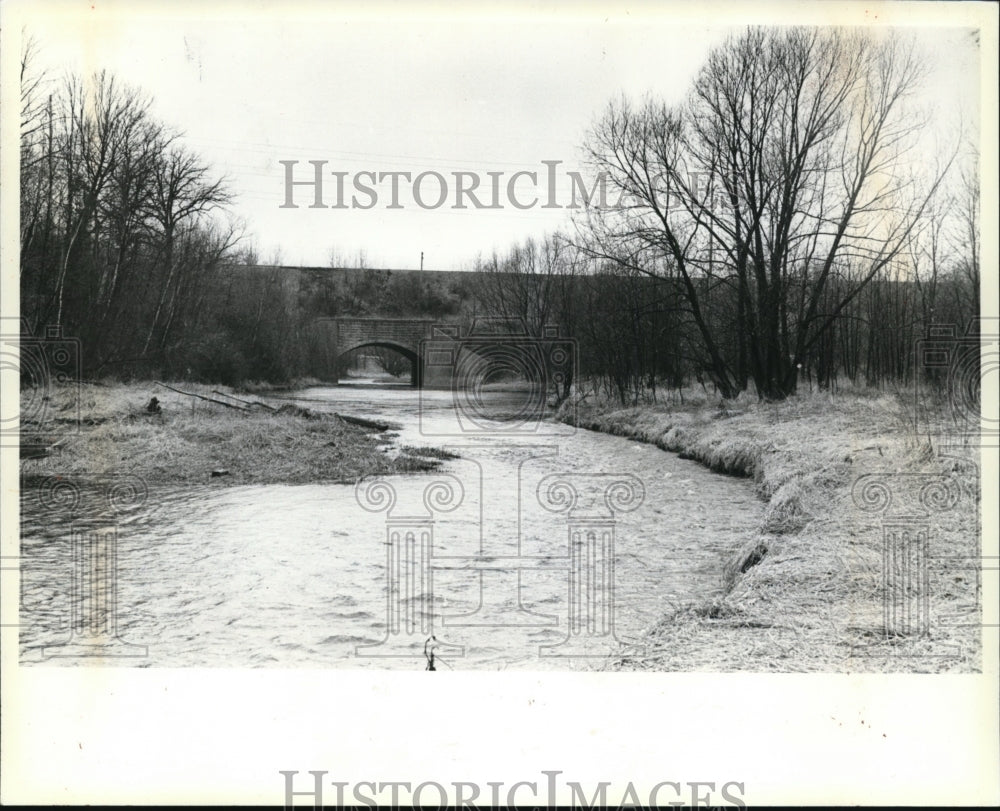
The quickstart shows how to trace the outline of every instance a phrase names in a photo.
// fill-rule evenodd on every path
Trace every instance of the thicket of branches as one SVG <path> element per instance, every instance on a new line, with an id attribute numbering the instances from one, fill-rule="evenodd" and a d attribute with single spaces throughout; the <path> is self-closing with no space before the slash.
<path id="1" fill-rule="evenodd" d="M 166 377 L 235 384 L 249 380 L 285 382 L 300 376 L 329 377 L 341 371 L 322 349 L 328 341 L 311 326 L 319 319 L 340 315 L 411 315 L 446 317 L 457 312 L 468 297 L 467 289 L 449 289 L 409 274 L 367 270 L 364 254 L 356 257 L 357 270 L 307 272 L 261 261 L 253 246 L 240 245 L 242 237 L 227 210 L 232 198 L 223 180 L 166 125 L 154 117 L 150 98 L 107 73 L 56 80 L 35 69 L 35 44 L 29 40 L 21 61 L 21 114 L 20 282 L 22 318 L 30 334 L 44 337 L 50 327 L 60 326 L 63 335 L 81 340 L 81 373 L 86 377 Z M 397 371 L 394 357 L 384 360 Z"/>
<path id="2" fill-rule="evenodd" d="M 64 334 L 81 339 L 83 374 L 98 375 L 138 369 L 183 371 L 195 362 L 191 354 L 211 316 L 205 311 L 215 269 L 224 261 L 238 238 L 235 229 L 214 217 L 230 200 L 223 182 L 164 125 L 150 113 L 150 99 L 106 72 L 55 82 L 33 71 L 31 44 L 22 56 L 20 287 L 22 316 L 31 332 L 42 335 L 47 327 L 61 326 Z"/>
<path id="3" fill-rule="evenodd" d="M 966 324 L 979 313 L 979 191 L 974 149 L 955 147 L 934 164 L 921 140 L 929 121 L 911 103 L 922 82 L 923 61 L 910 40 L 835 29 L 751 29 L 716 48 L 698 74 L 685 102 L 673 108 L 651 98 L 637 105 L 625 99 L 611 103 L 585 142 L 597 182 L 607 184 L 609 206 L 590 208 L 571 238 L 516 247 L 508 256 L 479 264 L 495 281 L 483 285 L 496 312 L 553 313 L 578 337 L 582 373 L 627 401 L 662 386 L 701 381 L 729 398 L 753 386 L 761 398 L 784 399 L 804 381 L 826 387 L 843 378 L 874 385 L 911 380 L 915 370 L 914 345 L 932 323 Z"/>
<path id="4" fill-rule="evenodd" d="M 585 381 L 627 402 L 699 381 L 728 398 L 749 389 L 778 400 L 805 383 L 831 388 L 841 379 L 872 385 L 909 382 L 917 371 L 914 346 L 932 324 L 966 324 L 979 313 L 979 175 L 974 145 L 929 153 L 921 139 L 929 123 L 913 103 L 925 68 L 910 41 L 834 29 L 750 29 L 713 50 L 682 104 L 611 102 L 584 144 L 597 179 L 608 186 L 610 207 L 590 207 L 572 232 L 514 246 L 505 254 L 481 258 L 467 284 L 367 269 L 363 254 L 351 270 L 289 272 L 243 248 L 225 212 L 231 196 L 205 163 L 151 113 L 150 99 L 107 73 L 56 82 L 33 71 L 30 45 L 22 58 L 20 309 L 30 331 L 41 336 L 53 324 L 82 342 L 83 375 L 163 375 L 232 383 L 329 375 L 333 361 L 316 322 L 337 315 L 425 316 L 470 322 L 477 312 L 511 318 L 541 338 L 548 323 L 577 340 L 581 380 L 565 380 L 558 398 Z M 384 367 L 404 372 L 397 358 L 381 353 Z M 335 250 L 330 264 L 346 264 Z"/>

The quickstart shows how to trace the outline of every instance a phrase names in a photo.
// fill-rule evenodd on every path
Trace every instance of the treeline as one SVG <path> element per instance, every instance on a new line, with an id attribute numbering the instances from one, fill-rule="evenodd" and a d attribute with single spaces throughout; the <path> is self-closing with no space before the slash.
<path id="1" fill-rule="evenodd" d="M 574 338 L 579 376 L 573 383 L 578 392 L 596 391 L 626 404 L 650 400 L 695 385 L 722 394 L 690 308 L 685 283 L 668 269 L 651 264 L 642 267 L 595 257 L 593 248 L 578 245 L 579 236 L 556 234 L 538 241 L 530 240 L 476 263 L 476 299 L 488 314 L 525 324 L 530 333 L 542 339 L 544 324 L 559 325 L 562 335 Z M 840 307 L 838 315 L 798 362 L 795 385 L 835 390 L 842 384 L 873 387 L 911 385 L 917 375 L 944 384 L 945 376 L 922 374 L 916 346 L 937 326 L 954 324 L 959 335 L 979 313 L 978 280 L 969 255 L 949 252 L 934 259 L 923 252 L 907 253 L 911 261 L 880 272 L 844 305 L 849 282 L 835 277 L 825 291 L 819 307 L 825 313 Z M 719 354 L 731 360 L 738 391 L 756 391 L 739 312 L 739 301 L 734 289 L 707 275 L 691 279 L 705 324 L 711 329 Z M 557 399 L 569 392 L 555 390 Z"/>
<path id="2" fill-rule="evenodd" d="M 683 103 L 671 107 L 651 98 L 637 105 L 623 98 L 610 104 L 584 144 L 594 173 L 590 207 L 569 235 L 519 247 L 477 265 L 488 275 L 483 294 L 497 313 L 520 312 L 536 327 L 543 314 L 562 324 L 579 340 L 581 372 L 589 383 L 615 393 L 622 401 L 635 400 L 661 387 L 701 382 L 728 398 L 752 388 L 761 398 L 782 399 L 804 384 L 832 387 L 841 379 L 873 385 L 910 382 L 915 372 L 915 344 L 935 324 L 967 325 L 979 312 L 979 178 L 975 146 L 930 150 L 931 121 L 911 103 L 922 82 L 925 61 L 912 40 L 843 29 L 766 28 L 734 35 L 711 52 Z"/>
<path id="3" fill-rule="evenodd" d="M 22 57 L 21 131 L 20 264 L 21 315 L 27 331 L 40 336 L 52 325 L 81 341 L 82 374 L 89 376 L 115 374 L 128 369 L 179 371 L 198 363 L 192 355 L 198 336 L 213 318 L 207 307 L 215 268 L 225 261 L 238 238 L 236 229 L 216 216 L 230 200 L 225 184 L 164 124 L 151 115 L 149 98 L 104 72 L 86 78 L 70 77 L 57 86 L 32 70 L 30 45 Z"/>
<path id="4" fill-rule="evenodd" d="M 928 122 L 910 103 L 922 79 L 922 57 L 910 41 L 836 29 L 750 29 L 712 50 L 683 103 L 613 101 L 585 139 L 594 179 L 590 206 L 567 233 L 515 246 L 505 254 L 480 259 L 469 276 L 371 270 L 361 255 L 352 269 L 291 269 L 261 262 L 226 215 L 231 196 L 220 178 L 151 112 L 150 99 L 106 73 L 57 85 L 32 72 L 30 47 L 22 61 L 20 314 L 30 332 L 41 337 L 51 325 L 80 340 L 83 376 L 161 376 L 231 383 L 338 375 L 321 320 L 343 315 L 422 316 L 470 323 L 483 313 L 517 319 L 539 337 L 552 322 L 577 341 L 581 379 L 563 382 L 560 398 L 574 385 L 601 388 L 626 403 L 698 382 L 728 398 L 749 390 L 779 400 L 803 385 L 833 387 L 843 380 L 870 385 L 909 383 L 917 371 L 914 346 L 936 323 L 963 326 L 980 313 L 979 177 L 975 145 L 927 151 Z M 399 359 L 382 352 L 384 368 L 403 373 Z"/>
<path id="5" fill-rule="evenodd" d="M 365 256 L 358 256 L 359 269 L 310 271 L 262 263 L 227 211 L 232 199 L 226 185 L 169 127 L 152 115 L 150 98 L 104 71 L 84 79 L 72 76 L 59 83 L 33 70 L 33 44 L 28 44 L 21 62 L 21 107 L 20 290 L 22 323 L 29 334 L 44 337 L 52 326 L 80 342 L 80 373 L 85 377 L 163 377 L 233 384 L 253 380 L 281 383 L 301 376 L 330 377 L 340 372 L 317 345 L 324 342 L 312 326 L 315 320 L 340 315 L 454 316 L 469 298 L 468 285 L 441 277 L 365 269 Z M 396 371 L 396 360 L 386 355 L 386 363 Z"/>

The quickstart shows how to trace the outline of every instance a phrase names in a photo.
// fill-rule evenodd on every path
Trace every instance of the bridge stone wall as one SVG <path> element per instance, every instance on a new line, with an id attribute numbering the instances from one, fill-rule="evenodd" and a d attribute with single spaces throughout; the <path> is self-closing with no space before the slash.
<path id="1" fill-rule="evenodd" d="M 317 361 L 332 372 L 338 358 L 351 350 L 366 346 L 387 346 L 401 352 L 411 363 L 411 385 L 437 387 L 451 381 L 425 381 L 421 341 L 432 336 L 432 327 L 439 322 L 431 319 L 341 317 L 318 319 L 309 326 L 313 336 L 313 344 L 322 347 Z"/>
<path id="2" fill-rule="evenodd" d="M 416 387 L 450 390 L 456 383 L 456 375 L 463 377 L 482 373 L 495 346 L 513 340 L 516 347 L 519 333 L 487 333 L 473 326 L 475 340 L 468 340 L 458 323 L 443 323 L 435 319 L 359 317 L 319 318 L 308 327 L 312 331 L 310 346 L 319 347 L 317 360 L 320 366 L 334 371 L 338 358 L 350 351 L 368 346 L 381 346 L 394 349 L 411 362 L 411 384 Z M 524 369 L 530 376 L 537 364 L 528 362 Z M 516 351 L 511 354 L 515 359 L 520 355 Z M 529 359 L 534 356 L 529 352 L 524 356 Z M 573 356 L 570 351 L 567 356 L 570 360 Z"/>
<path id="3" fill-rule="evenodd" d="M 435 321 L 422 319 L 355 318 L 339 318 L 335 320 L 338 355 L 365 344 L 381 343 L 394 344 L 419 355 L 421 340 L 430 336 L 431 328 Z"/>

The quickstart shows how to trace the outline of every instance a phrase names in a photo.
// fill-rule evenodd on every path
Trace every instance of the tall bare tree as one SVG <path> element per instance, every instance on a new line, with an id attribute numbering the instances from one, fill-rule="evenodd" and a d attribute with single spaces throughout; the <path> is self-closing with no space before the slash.
<path id="1" fill-rule="evenodd" d="M 142 352 L 148 351 L 159 328 L 159 344 L 161 349 L 166 346 L 178 302 L 183 299 L 182 291 L 187 283 L 186 272 L 197 272 L 197 267 L 187 267 L 178 255 L 178 242 L 200 223 L 202 216 L 229 203 L 231 198 L 222 179 L 212 179 L 209 167 L 185 147 L 175 145 L 159 153 L 153 167 L 152 178 L 153 193 L 150 205 L 151 217 L 158 227 L 159 291 Z M 231 230 L 230 236 L 222 241 L 223 252 L 235 244 L 235 231 Z"/>
<path id="2" fill-rule="evenodd" d="M 978 158 L 974 153 L 963 167 L 958 190 L 955 196 L 955 210 L 957 222 L 952 235 L 952 249 L 956 257 L 957 294 L 962 300 L 958 302 L 960 310 L 977 317 L 980 312 L 980 172 Z"/>
<path id="3" fill-rule="evenodd" d="M 559 233 L 538 240 L 528 239 L 524 243 L 512 246 L 504 256 L 494 252 L 491 256 L 476 263 L 475 295 L 484 312 L 505 320 L 517 328 L 526 330 L 530 337 L 544 339 L 546 327 L 557 326 L 565 337 L 573 334 L 577 312 L 574 302 L 575 281 L 580 263 L 576 251 Z M 558 402 L 568 397 L 573 384 L 572 375 L 563 376 L 554 394 Z"/>
<path id="4" fill-rule="evenodd" d="M 741 367 L 745 363 L 761 397 L 779 399 L 795 392 L 799 366 L 849 303 L 901 254 L 949 163 L 928 178 L 920 173 L 927 159 L 918 151 L 925 120 L 913 113 L 908 102 L 924 76 L 922 61 L 912 41 L 837 29 L 751 29 L 716 48 L 698 74 L 687 103 L 674 109 L 651 99 L 637 107 L 624 100 L 612 104 L 589 137 L 587 147 L 594 166 L 622 195 L 616 212 L 590 218 L 597 244 L 610 255 L 619 241 L 637 242 L 660 253 L 680 279 L 714 379 L 725 397 L 742 389 Z M 726 349 L 713 322 L 712 311 L 721 300 L 734 303 L 740 341 L 736 353 Z M 837 300 L 827 295 L 836 279 Z"/>
<path id="5" fill-rule="evenodd" d="M 71 75 L 54 88 L 33 67 L 33 46 L 29 44 L 22 57 L 21 200 L 22 227 L 20 264 L 22 313 L 32 330 L 57 323 L 84 343 L 83 364 L 88 373 L 123 367 L 163 368 L 167 345 L 184 344 L 185 332 L 202 329 L 199 319 L 206 309 L 205 281 L 230 250 L 238 236 L 235 228 L 215 225 L 213 214 L 230 199 L 222 185 L 151 113 L 151 99 L 104 71 L 82 79 Z"/>

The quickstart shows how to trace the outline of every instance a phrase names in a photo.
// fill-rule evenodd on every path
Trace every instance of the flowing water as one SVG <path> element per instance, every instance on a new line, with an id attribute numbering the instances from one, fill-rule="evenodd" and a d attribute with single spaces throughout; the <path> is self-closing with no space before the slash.
<path id="1" fill-rule="evenodd" d="M 759 523 L 762 509 L 747 480 L 721 476 L 649 445 L 522 416 L 513 422 L 490 422 L 466 402 L 456 409 L 449 392 L 357 385 L 303 390 L 290 398 L 311 408 L 391 421 L 402 426 L 388 453 L 404 445 L 452 449 L 460 458 L 444 462 L 438 471 L 344 484 L 152 487 L 116 482 L 76 488 L 26 488 L 21 496 L 21 661 L 51 664 L 105 663 L 128 666 L 327 667 L 424 669 L 429 650 L 438 669 L 587 669 L 601 666 L 609 655 L 641 644 L 642 632 L 671 608 L 704 599 L 721 588 L 721 561 Z"/>

